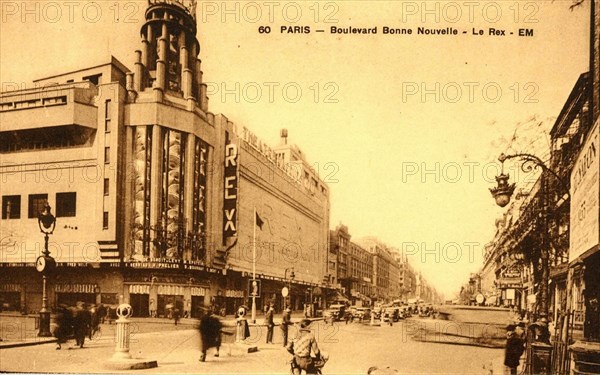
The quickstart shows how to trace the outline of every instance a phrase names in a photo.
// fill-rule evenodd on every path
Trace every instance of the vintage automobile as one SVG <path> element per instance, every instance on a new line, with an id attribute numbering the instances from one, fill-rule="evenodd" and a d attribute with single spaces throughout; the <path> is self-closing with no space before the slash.
<path id="1" fill-rule="evenodd" d="M 384 319 L 382 320 L 387 321 L 392 320 L 392 322 L 396 322 L 401 319 L 400 318 L 400 314 L 399 309 L 398 307 L 388 307 L 383 310 L 383 314 Z"/>
<path id="2" fill-rule="evenodd" d="M 366 320 L 370 320 L 371 314 L 371 309 L 368 307 L 357 307 L 354 314 L 353 315 L 353 319 L 360 320 L 358 321 Z"/>
<path id="3" fill-rule="evenodd" d="M 374 319 L 376 320 L 380 319 L 383 308 L 380 306 L 375 306 L 371 311 L 372 315 L 374 315 Z"/>
<path id="4" fill-rule="evenodd" d="M 346 310 L 346 306 L 342 304 L 333 304 L 329 306 L 329 308 L 324 311 L 324 317 L 328 318 L 332 318 L 334 320 L 341 320 L 344 318 Z"/>

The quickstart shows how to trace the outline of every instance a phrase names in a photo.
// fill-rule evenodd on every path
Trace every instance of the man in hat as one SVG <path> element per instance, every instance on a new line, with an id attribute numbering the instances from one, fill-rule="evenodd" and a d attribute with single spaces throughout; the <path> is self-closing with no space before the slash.
<path id="1" fill-rule="evenodd" d="M 274 320 L 274 308 L 273 304 L 270 304 L 266 315 L 265 322 L 267 326 L 267 332 L 266 343 L 269 344 L 273 344 L 273 340 Z"/>
<path id="2" fill-rule="evenodd" d="M 522 337 L 524 323 L 520 323 L 518 324 L 510 324 L 506 327 L 507 333 L 507 340 L 506 344 L 504 365 L 506 366 L 506 373 L 512 375 L 516 375 L 520 360 L 520 358 L 525 349 L 525 343 Z"/>
<path id="3" fill-rule="evenodd" d="M 319 358 L 320 354 L 316 339 L 314 335 L 309 328 L 311 321 L 307 319 L 303 319 L 300 323 L 300 328 L 297 337 L 288 344 L 286 348 L 288 352 L 294 355 L 292 363 L 292 370 L 294 375 L 299 375 L 303 369 L 306 374 L 315 374 L 317 371 L 314 365 L 315 358 Z"/>
<path id="4" fill-rule="evenodd" d="M 283 341 L 283 347 L 287 346 L 288 340 L 288 326 L 292 324 L 291 321 L 291 309 L 287 306 L 283 313 L 281 326 Z"/>

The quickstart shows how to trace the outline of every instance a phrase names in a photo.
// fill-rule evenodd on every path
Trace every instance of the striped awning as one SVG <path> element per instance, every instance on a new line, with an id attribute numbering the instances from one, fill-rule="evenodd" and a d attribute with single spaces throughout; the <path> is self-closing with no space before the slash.
<path id="1" fill-rule="evenodd" d="M 176 285 L 159 285 L 158 288 L 158 294 L 163 295 L 184 295 L 184 290 L 182 286 Z"/>
<path id="2" fill-rule="evenodd" d="M 150 285 L 146 285 L 132 284 L 133 285 L 129 285 L 129 293 L 132 294 L 150 294 Z"/>
<path id="3" fill-rule="evenodd" d="M 20 292 L 21 290 L 21 285 L 17 284 L 0 284 L 0 292 Z"/>
<path id="4" fill-rule="evenodd" d="M 206 294 L 206 288 L 198 287 L 191 287 L 191 296 L 205 296 Z"/>
<path id="5" fill-rule="evenodd" d="M 55 284 L 55 292 L 60 293 L 95 293 L 95 289 L 97 288 L 97 284 Z"/>

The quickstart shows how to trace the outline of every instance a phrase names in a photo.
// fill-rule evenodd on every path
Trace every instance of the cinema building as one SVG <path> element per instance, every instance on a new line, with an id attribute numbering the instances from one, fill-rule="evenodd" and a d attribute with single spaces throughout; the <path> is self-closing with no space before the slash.
<path id="1" fill-rule="evenodd" d="M 194 317 L 200 306 L 217 304 L 231 312 L 239 305 L 248 302 L 248 283 L 255 269 L 262 288 L 258 303 L 273 302 L 282 307 L 281 287 L 291 286 L 292 305 L 298 308 L 310 301 L 320 303 L 325 290 L 337 287 L 327 275 L 329 208 L 329 190 L 296 146 L 287 143 L 287 132 L 282 131 L 282 144 L 272 149 L 256 138 L 249 130 L 209 111 L 196 34 L 195 2 L 151 0 L 141 30 L 141 46 L 132 71 L 113 57 L 104 64 L 34 81 L 36 88 L 0 93 L 0 170 L 2 215 L 0 225 L 0 300 L 4 310 L 36 313 L 42 304 L 42 279 L 33 265 L 45 244 L 37 218 L 46 203 L 50 205 L 57 224 L 49 240 L 49 251 L 58 264 L 48 279 L 49 304 L 84 302 L 111 304 L 130 302 L 136 316 L 167 316 L 166 306 L 172 304 Z"/>

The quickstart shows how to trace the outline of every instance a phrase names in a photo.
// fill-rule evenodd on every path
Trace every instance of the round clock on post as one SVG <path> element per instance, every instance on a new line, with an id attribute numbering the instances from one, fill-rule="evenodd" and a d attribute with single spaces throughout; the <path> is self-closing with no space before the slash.
<path id="1" fill-rule="evenodd" d="M 36 270 L 41 273 L 48 273 L 52 271 L 56 266 L 56 263 L 53 257 L 49 256 L 46 256 L 42 255 L 37 258 L 35 265 L 36 266 Z"/>

